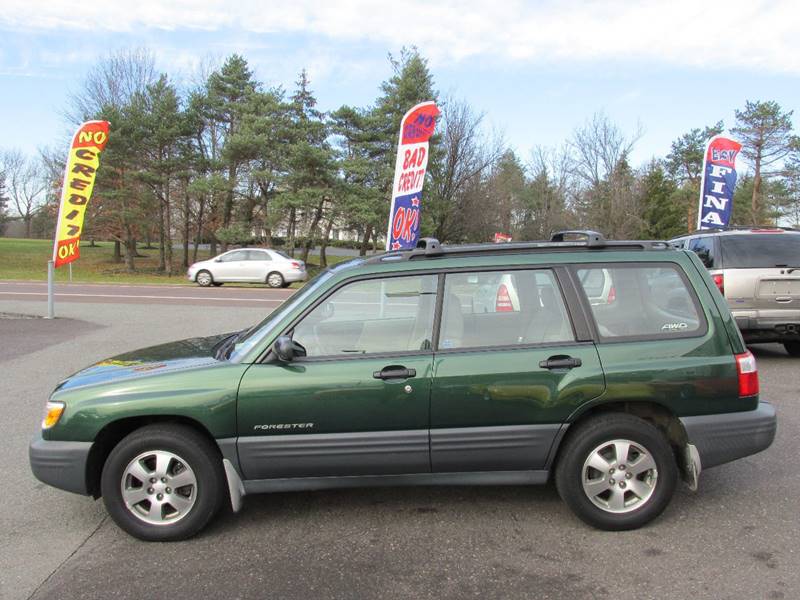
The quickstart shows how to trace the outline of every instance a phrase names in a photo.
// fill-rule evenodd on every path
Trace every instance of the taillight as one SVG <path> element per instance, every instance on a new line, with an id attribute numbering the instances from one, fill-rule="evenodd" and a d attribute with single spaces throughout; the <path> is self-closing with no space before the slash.
<path id="1" fill-rule="evenodd" d="M 607 299 L 607 303 L 609 304 L 613 303 L 616 299 L 616 294 L 615 287 L 612 286 L 609 291 Z"/>
<path id="2" fill-rule="evenodd" d="M 496 301 L 495 312 L 508 312 L 514 310 L 510 296 L 507 287 L 503 284 L 501 284 L 498 289 L 496 297 Z"/>
<path id="3" fill-rule="evenodd" d="M 299 262 L 293 261 L 291 263 L 292 268 L 299 269 L 300 269 L 301 266 Z"/>
<path id="4" fill-rule="evenodd" d="M 724 295 L 724 274 L 713 274 L 712 277 L 715 284 L 720 292 L 720 293 Z"/>
<path id="5" fill-rule="evenodd" d="M 759 392 L 759 385 L 758 372 L 755 358 L 749 350 L 744 353 L 735 355 L 738 375 L 739 395 L 741 397 L 756 396 Z"/>

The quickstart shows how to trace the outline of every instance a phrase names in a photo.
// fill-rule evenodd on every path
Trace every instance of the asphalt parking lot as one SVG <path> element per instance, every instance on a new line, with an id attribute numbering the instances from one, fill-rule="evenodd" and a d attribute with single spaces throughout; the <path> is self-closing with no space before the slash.
<path id="1" fill-rule="evenodd" d="M 44 401 L 59 379 L 103 357 L 172 339 L 232 331 L 257 321 L 274 306 L 89 303 L 59 303 L 57 320 L 0 318 L 0 373 L 4 384 L 0 392 L 0 455 L 4 459 L 0 497 L 0 598 L 474 598 L 800 598 L 800 476 L 795 434 L 800 424 L 800 360 L 788 358 L 780 345 L 754 347 L 760 365 L 762 396 L 777 405 L 779 424 L 775 444 L 766 452 L 703 473 L 697 494 L 682 487 L 663 516 L 645 529 L 623 533 L 598 532 L 580 523 L 560 501 L 553 487 L 520 487 L 367 489 L 248 496 L 241 514 L 221 516 L 198 539 L 172 544 L 147 544 L 126 536 L 108 518 L 101 503 L 38 484 L 28 469 L 27 445 L 41 418 Z M 43 313 L 44 303 L 38 299 L 0 299 L 0 313 Z"/>

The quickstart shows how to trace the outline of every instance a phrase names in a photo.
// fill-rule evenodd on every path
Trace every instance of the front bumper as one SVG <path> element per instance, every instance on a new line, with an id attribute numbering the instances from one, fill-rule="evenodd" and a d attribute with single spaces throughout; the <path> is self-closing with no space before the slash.
<path id="1" fill-rule="evenodd" d="M 703 470 L 763 451 L 771 445 L 776 434 L 777 422 L 775 410 L 771 404 L 761 401 L 755 410 L 720 414 L 685 417 L 680 418 L 691 444 L 697 448 Z"/>
<path id="2" fill-rule="evenodd" d="M 56 441 L 43 440 L 40 432 L 31 442 L 29 446 L 29 459 L 32 472 L 38 480 L 54 487 L 79 494 L 88 495 L 87 482 L 87 463 L 92 442 Z"/>

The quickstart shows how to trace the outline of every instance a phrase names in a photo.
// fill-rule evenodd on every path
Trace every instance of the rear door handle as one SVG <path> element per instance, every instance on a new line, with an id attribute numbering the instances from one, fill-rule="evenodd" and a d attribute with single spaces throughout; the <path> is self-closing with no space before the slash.
<path id="1" fill-rule="evenodd" d="M 416 377 L 416 370 L 397 365 L 391 365 L 383 368 L 382 370 L 373 372 L 373 378 L 385 380 L 396 379 L 404 379 Z"/>
<path id="2" fill-rule="evenodd" d="M 580 358 L 576 358 L 564 355 L 555 355 L 557 356 L 552 356 L 545 360 L 539 361 L 539 367 L 545 369 L 570 369 L 581 366 L 582 362 Z"/>

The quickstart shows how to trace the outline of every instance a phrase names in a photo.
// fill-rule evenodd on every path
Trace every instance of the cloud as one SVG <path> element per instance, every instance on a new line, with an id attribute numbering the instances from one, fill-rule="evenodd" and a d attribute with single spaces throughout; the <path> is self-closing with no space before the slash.
<path id="1" fill-rule="evenodd" d="M 294 0 L 290 3 L 252 0 L 204 0 L 195 2 L 187 0 L 149 0 L 105 2 L 97 5 L 77 4 L 72 0 L 4 0 L 0 28 L 15 30 L 71 30 L 76 32 L 76 44 L 91 44 L 91 30 L 135 33 L 150 30 L 229 30 L 250 33 L 312 34 L 337 42 L 372 42 L 391 48 L 415 44 L 436 64 L 457 62 L 476 57 L 491 60 L 548 64 L 566 61 L 635 61 L 681 66 L 740 68 L 800 74 L 800 37 L 795 33 L 799 11 L 795 0 L 730 0 L 724 4 L 686 0 L 641 0 L 523 2 L 519 0 L 488 2 L 481 0 L 405 0 L 393 3 L 364 0 Z"/>

